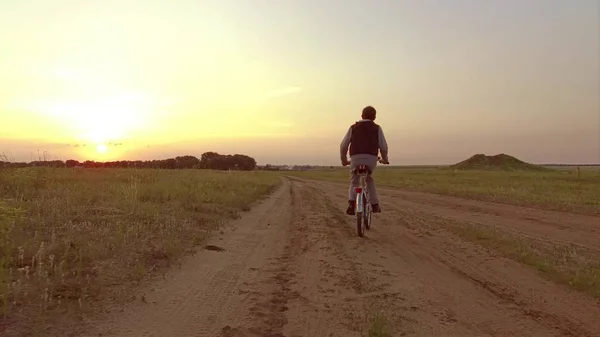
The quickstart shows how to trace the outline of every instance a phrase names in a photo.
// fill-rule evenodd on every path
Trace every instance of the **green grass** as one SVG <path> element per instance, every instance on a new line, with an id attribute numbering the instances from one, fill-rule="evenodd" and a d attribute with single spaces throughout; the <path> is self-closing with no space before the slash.
<path id="1" fill-rule="evenodd" d="M 219 223 L 237 217 L 241 211 L 248 210 L 251 204 L 273 190 L 282 181 L 277 175 L 269 172 L 223 172 L 194 170 L 41 169 L 0 169 L 0 319 L 38 318 L 57 313 L 77 314 L 92 308 L 102 298 L 114 297 L 118 299 L 146 276 L 170 264 L 202 242 Z"/>
<path id="2" fill-rule="evenodd" d="M 576 170 L 551 170 L 534 172 L 524 171 L 456 171 L 440 168 L 387 168 L 379 166 L 374 174 L 377 186 L 398 188 L 498 202 L 523 205 L 575 212 L 600 214 L 600 170 L 581 170 L 579 176 Z M 284 174 L 313 179 L 347 183 L 349 179 L 348 169 L 319 170 L 287 172 Z"/>
<path id="3" fill-rule="evenodd" d="M 391 324 L 383 311 L 377 311 L 369 314 L 368 318 L 368 324 L 367 337 L 391 337 Z"/>

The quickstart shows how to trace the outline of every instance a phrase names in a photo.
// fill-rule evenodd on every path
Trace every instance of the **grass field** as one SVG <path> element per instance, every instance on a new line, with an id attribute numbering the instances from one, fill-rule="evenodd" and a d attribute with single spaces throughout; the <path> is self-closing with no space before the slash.
<path id="1" fill-rule="evenodd" d="M 388 168 L 379 166 L 374 174 L 377 186 L 399 188 L 505 203 L 538 207 L 582 213 L 600 214 L 600 170 L 585 169 L 578 174 L 576 169 L 569 170 L 525 171 L 455 171 L 443 168 Z M 349 179 L 348 169 L 336 169 L 286 172 L 286 174 L 301 177 L 347 183 Z"/>
<path id="2" fill-rule="evenodd" d="M 53 314 L 69 311 L 76 316 L 90 309 L 98 298 L 127 298 L 129 289 L 150 273 L 170 264 L 184 253 L 201 244 L 208 233 L 222 221 L 234 218 L 242 211 L 248 210 L 252 203 L 274 189 L 282 181 L 277 175 L 269 172 L 221 172 L 201 170 L 145 170 L 39 169 L 0 170 L 0 316 L 9 321 L 13 319 L 41 325 L 44 317 L 51 318 Z"/>

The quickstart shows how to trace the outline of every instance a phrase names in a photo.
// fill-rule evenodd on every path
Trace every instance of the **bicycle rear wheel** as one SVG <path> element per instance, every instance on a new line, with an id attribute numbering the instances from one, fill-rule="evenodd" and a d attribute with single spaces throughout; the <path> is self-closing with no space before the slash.
<path id="1" fill-rule="evenodd" d="M 367 230 L 370 229 L 371 225 L 371 205 L 369 200 L 368 193 L 365 193 L 365 197 L 363 199 L 363 208 L 364 212 L 363 217 L 364 226 Z"/>
<path id="2" fill-rule="evenodd" d="M 363 237 L 364 235 L 365 228 L 363 220 L 363 212 L 357 212 L 356 214 L 357 228 L 357 232 L 359 237 Z"/>
<path id="3" fill-rule="evenodd" d="M 367 211 L 364 206 L 365 206 L 366 193 L 363 187 L 357 188 L 356 205 L 356 216 L 357 232 L 359 237 L 364 237 L 365 228 L 364 215 Z M 364 183 L 360 185 L 364 187 Z"/>

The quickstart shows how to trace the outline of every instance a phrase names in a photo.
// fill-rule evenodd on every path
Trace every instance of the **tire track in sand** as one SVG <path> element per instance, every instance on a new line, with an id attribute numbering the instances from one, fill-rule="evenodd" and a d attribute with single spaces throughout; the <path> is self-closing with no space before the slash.
<path id="1" fill-rule="evenodd" d="M 323 194 L 313 187 L 302 183 L 292 182 L 291 196 L 294 216 L 287 237 L 287 241 L 283 254 L 273 262 L 270 268 L 273 272 L 271 287 L 266 287 L 259 297 L 263 299 L 259 301 L 250 310 L 256 319 L 257 325 L 247 330 L 240 326 L 239 331 L 247 331 L 257 336 L 282 337 L 316 336 L 345 337 L 360 336 L 360 327 L 353 322 L 351 313 L 357 309 L 348 299 L 356 298 L 356 294 L 363 292 L 366 285 L 356 265 L 350 261 L 338 244 L 340 238 L 332 227 L 338 227 L 339 221 L 333 218 L 325 211 Z M 351 231 L 346 227 L 344 236 L 349 238 Z"/>

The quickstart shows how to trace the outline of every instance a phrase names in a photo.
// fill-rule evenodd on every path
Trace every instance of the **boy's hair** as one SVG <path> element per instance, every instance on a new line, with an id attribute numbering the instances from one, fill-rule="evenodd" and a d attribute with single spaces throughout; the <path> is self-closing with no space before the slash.
<path id="1" fill-rule="evenodd" d="M 364 119 L 375 120 L 376 116 L 376 110 L 375 108 L 371 106 L 366 106 L 362 111 L 362 115 L 360 116 Z"/>

